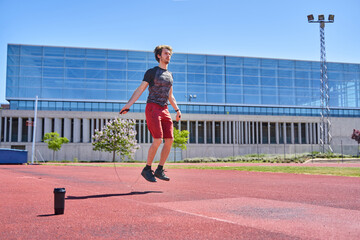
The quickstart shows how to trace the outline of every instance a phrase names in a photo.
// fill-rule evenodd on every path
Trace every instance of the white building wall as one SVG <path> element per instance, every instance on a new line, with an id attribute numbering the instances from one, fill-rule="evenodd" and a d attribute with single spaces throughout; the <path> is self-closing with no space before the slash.
<path id="1" fill-rule="evenodd" d="M 18 119 L 18 127 L 17 140 L 18 142 L 22 142 L 22 119 L 20 116 Z"/>
<path id="2" fill-rule="evenodd" d="M 45 117 L 44 122 L 44 134 L 52 132 L 52 119 L 51 119 L 47 117 Z"/>
<path id="3" fill-rule="evenodd" d="M 73 121 L 74 126 L 73 129 L 73 142 L 75 143 L 79 143 L 80 141 L 80 137 L 81 127 L 80 118 L 74 118 Z"/>
<path id="4" fill-rule="evenodd" d="M 42 130 L 43 126 L 43 118 L 39 117 L 37 117 L 36 122 L 36 127 L 35 140 L 36 138 L 35 142 L 41 142 L 43 138 L 43 134 Z"/>
<path id="5" fill-rule="evenodd" d="M 83 138 L 82 136 L 83 141 L 82 142 L 86 143 L 90 142 L 90 120 L 86 118 L 82 119 L 83 121 L 83 129 L 82 134 L 83 132 Z"/>
<path id="6" fill-rule="evenodd" d="M 319 150 L 318 144 L 311 143 L 309 139 L 319 135 L 319 129 L 317 125 L 319 118 L 315 117 L 270 116 L 219 115 L 183 114 L 182 119 L 189 126 L 189 121 L 203 122 L 208 120 L 212 122 L 212 133 L 213 139 L 212 143 L 206 144 L 187 144 L 188 150 L 182 152 L 182 157 L 196 157 L 203 156 L 222 157 L 229 156 L 233 154 L 266 153 L 283 154 L 285 145 L 287 154 L 293 151 L 302 152 L 307 152 Z M 42 129 L 51 130 L 51 119 L 55 119 L 55 124 L 54 129 L 58 129 L 62 119 L 64 122 L 64 136 L 70 139 L 73 134 L 73 143 L 65 144 L 61 150 L 56 155 L 56 160 L 72 160 L 76 158 L 87 161 L 96 160 L 106 161 L 111 160 L 111 154 L 102 153 L 93 151 L 90 141 L 90 126 L 91 122 L 104 124 L 105 119 L 112 119 L 116 117 L 118 113 L 90 112 L 70 112 L 48 111 L 38 111 L 37 127 L 37 146 L 44 158 L 52 159 L 51 151 L 47 149 L 47 145 L 41 142 L 43 135 L 46 131 L 42 132 Z M 291 124 L 291 139 L 293 139 L 294 123 L 298 124 L 298 136 L 301 142 L 301 123 L 305 123 L 306 131 L 306 143 L 298 144 L 287 143 L 285 144 L 274 144 L 264 143 L 256 144 L 255 135 L 261 138 L 257 140 L 261 142 L 263 133 L 261 122 L 265 122 L 269 127 L 272 122 L 276 127 L 276 141 L 279 142 L 279 123 L 284 123 Z M 332 144 L 335 152 L 339 152 L 341 148 L 340 144 L 343 143 L 343 147 L 344 153 L 355 154 L 357 144 L 350 137 L 354 128 L 359 129 L 359 118 L 332 118 L 332 133 L 333 139 Z M 30 119 L 33 115 L 33 111 L 24 111 L 2 110 L 1 115 L 4 122 L 3 136 L 5 135 L 5 141 L 0 142 L 0 147 L 10 147 L 17 144 L 25 145 L 28 150 L 31 150 L 31 142 L 9 142 L 11 126 L 6 123 L 10 120 L 17 118 Z M 147 136 L 148 143 L 141 143 L 141 148 L 136 152 L 135 159 L 140 160 L 146 160 L 147 152 L 150 145 L 150 134 L 145 131 L 145 117 L 143 113 L 128 113 L 126 117 L 131 118 L 138 119 L 141 126 L 140 130 L 143 135 L 143 140 Z M 227 135 L 227 144 L 215 144 L 215 122 L 221 123 L 220 134 L 222 142 L 226 133 Z M 83 123 L 82 136 L 84 143 L 80 142 L 80 132 L 81 118 Z M 270 142 L 270 128 L 268 128 L 267 134 Z M 160 150 L 159 150 L 155 159 L 159 159 Z M 70 126 L 73 118 L 74 127 Z M 229 144 L 232 139 L 236 144 Z M 229 131 L 224 131 L 225 126 Z M 318 142 L 317 137 L 313 142 Z M 19 128 L 18 136 L 22 128 Z M 252 123 L 252 128 L 250 128 L 250 123 Z"/>
<path id="7" fill-rule="evenodd" d="M 64 137 L 66 137 L 69 141 L 73 140 L 71 138 L 71 128 L 72 130 L 71 123 L 71 119 L 69 118 L 64 118 Z"/>
<path id="8" fill-rule="evenodd" d="M 54 131 L 57 132 L 62 138 L 61 133 L 62 135 L 62 119 L 58 118 L 55 118 L 54 121 Z"/>

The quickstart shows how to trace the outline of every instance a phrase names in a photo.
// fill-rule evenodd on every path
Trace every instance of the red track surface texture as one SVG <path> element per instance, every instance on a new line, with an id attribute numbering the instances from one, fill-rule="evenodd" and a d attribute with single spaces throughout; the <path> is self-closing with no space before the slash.
<path id="1" fill-rule="evenodd" d="M 360 239 L 360 178 L 287 174 L 277 173 L 255 173 L 235 171 L 170 169 L 166 174 L 172 178 L 170 182 L 149 183 L 140 177 L 141 168 L 134 168 L 117 167 L 120 179 L 116 175 L 115 169 L 102 167 L 0 165 L 0 239 Z M 53 188 L 66 187 L 65 213 L 61 215 L 54 215 L 54 201 Z"/>

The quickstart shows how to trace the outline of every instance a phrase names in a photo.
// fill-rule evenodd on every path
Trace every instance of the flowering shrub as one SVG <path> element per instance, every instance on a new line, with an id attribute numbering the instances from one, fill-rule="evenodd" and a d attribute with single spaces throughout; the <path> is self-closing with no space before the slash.
<path id="1" fill-rule="evenodd" d="M 113 162 L 115 162 L 115 153 L 119 155 L 123 161 L 127 155 L 132 161 L 136 150 L 139 146 L 136 139 L 135 120 L 131 120 L 123 119 L 116 118 L 116 119 L 109 121 L 100 131 L 96 129 L 95 133 L 92 137 L 93 143 L 93 150 L 96 151 L 113 152 Z"/>
<path id="2" fill-rule="evenodd" d="M 353 129 L 353 133 L 351 137 L 353 139 L 359 143 L 360 145 L 360 130 Z"/>

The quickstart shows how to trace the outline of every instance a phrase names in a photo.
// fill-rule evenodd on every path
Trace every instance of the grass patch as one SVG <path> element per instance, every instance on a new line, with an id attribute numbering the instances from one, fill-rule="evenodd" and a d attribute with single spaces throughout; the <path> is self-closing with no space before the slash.
<path id="1" fill-rule="evenodd" d="M 87 167 L 85 166 L 96 167 L 114 167 L 114 163 L 76 163 L 68 162 L 70 163 L 62 162 L 48 162 L 40 165 L 45 165 L 64 166 L 80 166 Z M 137 163 L 139 164 L 133 163 L 128 163 L 118 164 L 118 161 L 116 164 L 116 167 L 144 167 L 144 163 Z"/>
<path id="2" fill-rule="evenodd" d="M 239 171 L 262 172 L 286 173 L 298 174 L 319 175 L 345 176 L 350 177 L 360 177 L 360 168 L 350 167 L 319 167 L 297 166 L 176 166 L 172 165 L 167 168 L 186 169 L 200 169 L 223 170 L 234 170 Z"/>
<path id="3" fill-rule="evenodd" d="M 195 165 L 167 165 L 166 168 L 171 169 L 189 169 L 212 170 L 234 170 L 238 171 L 261 172 L 286 173 L 298 174 L 317 175 L 344 176 L 349 177 L 360 177 L 360 168 L 356 167 L 325 167 L 303 166 L 217 166 Z M 104 167 L 114 167 L 114 163 L 55 163 L 48 163 L 44 165 L 67 166 L 81 166 Z M 125 167 L 142 167 L 145 165 L 143 163 L 139 164 L 125 164 L 116 164 L 116 168 Z"/>
<path id="4" fill-rule="evenodd" d="M 233 162 L 256 163 L 303 163 L 308 160 L 316 158 L 325 159 L 338 159 L 339 161 L 343 158 L 347 159 L 348 158 L 355 158 L 353 159 L 359 158 L 358 156 L 344 155 L 339 154 L 335 153 L 325 153 L 313 152 L 311 153 L 285 154 L 286 155 L 280 154 L 251 154 L 234 156 L 224 157 L 223 158 L 209 157 L 186 158 L 181 162 L 190 163 L 198 163 L 221 162 Z"/>

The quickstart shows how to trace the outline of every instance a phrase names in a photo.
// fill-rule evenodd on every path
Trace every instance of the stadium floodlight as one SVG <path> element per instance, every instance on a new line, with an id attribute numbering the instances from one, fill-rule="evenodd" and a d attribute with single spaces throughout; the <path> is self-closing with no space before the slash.
<path id="1" fill-rule="evenodd" d="M 326 59 L 325 44 L 325 23 L 334 23 L 334 15 L 330 14 L 328 17 L 328 21 L 325 21 L 324 15 L 318 15 L 318 21 L 314 21 L 313 14 L 307 16 L 309 23 L 320 23 L 320 80 L 321 84 L 320 91 L 320 98 L 321 110 L 320 115 L 321 119 L 320 124 L 320 134 L 319 139 L 321 148 L 323 153 L 327 152 L 325 151 L 333 152 L 331 145 L 332 138 L 331 133 L 331 124 L 329 102 L 330 96 L 330 92 L 328 84 L 327 69 Z"/>
<path id="2" fill-rule="evenodd" d="M 314 20 L 314 17 L 312 13 L 311 15 L 309 15 L 307 16 L 308 20 L 308 22 L 310 22 Z"/>

